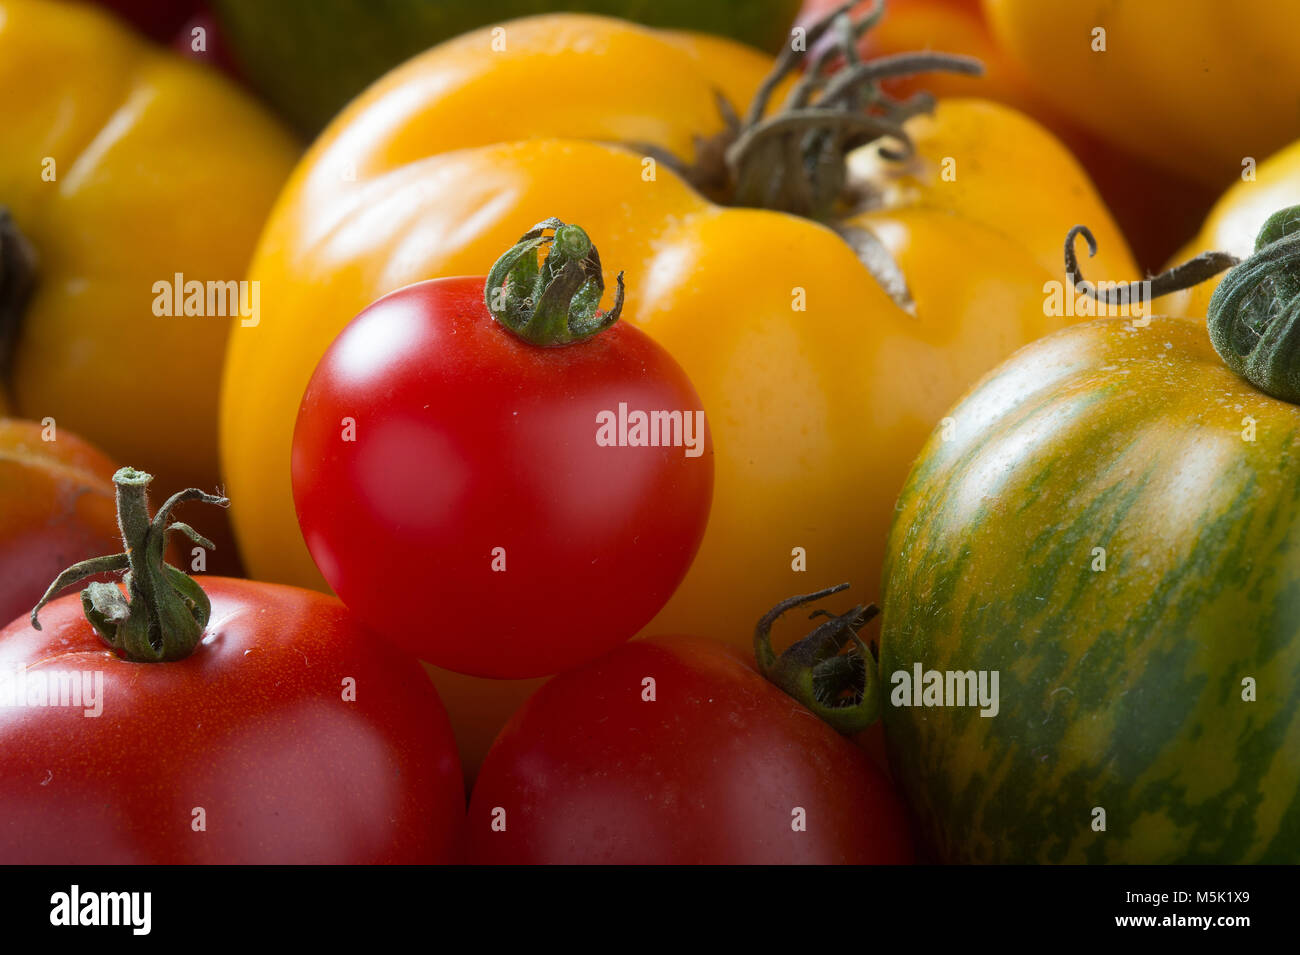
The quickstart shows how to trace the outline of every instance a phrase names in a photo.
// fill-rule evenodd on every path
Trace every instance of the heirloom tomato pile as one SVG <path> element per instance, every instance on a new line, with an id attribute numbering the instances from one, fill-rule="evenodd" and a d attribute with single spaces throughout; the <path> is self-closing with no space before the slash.
<path id="1" fill-rule="evenodd" d="M 915 862 L 1300 862 L 1300 117 L 1289 98 L 1300 73 L 1289 4 L 1203 0 L 743 0 L 274 1 L 0 0 L 0 624 L 0 863 L 901 864 Z"/>

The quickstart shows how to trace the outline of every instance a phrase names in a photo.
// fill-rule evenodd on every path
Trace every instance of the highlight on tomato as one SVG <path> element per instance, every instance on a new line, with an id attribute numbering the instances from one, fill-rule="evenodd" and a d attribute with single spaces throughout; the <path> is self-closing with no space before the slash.
<path id="1" fill-rule="evenodd" d="M 204 578 L 202 586 L 163 560 L 167 537 L 178 532 L 204 548 L 211 544 L 187 524 L 170 521 L 173 508 L 192 500 L 225 506 L 226 500 L 191 488 L 171 496 L 151 518 L 145 494 L 151 475 L 125 467 L 112 476 L 126 551 L 81 562 L 61 573 L 32 611 L 0 632 L 0 863 L 78 864 L 425 863 L 458 861 L 463 847 L 463 784 L 450 725 L 435 690 L 414 660 L 396 653 L 367 633 L 336 599 L 298 588 L 216 577 Z M 78 595 L 52 599 L 63 588 L 92 575 L 126 571 L 123 583 L 92 582 Z"/>
<path id="2" fill-rule="evenodd" d="M 904 810 L 889 780 L 845 734 L 856 734 L 875 719 L 880 708 L 875 659 L 857 635 L 876 608 L 857 606 L 827 619 L 778 658 L 771 649 L 770 630 L 781 614 L 843 590 L 842 586 L 785 600 L 758 622 L 751 655 L 713 637 L 673 636 L 638 639 L 581 668 L 557 676 L 541 688 L 508 723 L 492 747 L 475 784 L 468 817 L 470 862 L 482 864 L 759 864 L 910 863 L 913 858 Z"/>
<path id="3" fill-rule="evenodd" d="M 598 252 L 582 228 L 549 218 L 528 231 L 483 277 L 435 279 L 395 291 L 364 310 L 328 348 L 303 396 L 293 443 L 292 473 L 296 508 L 312 556 L 333 590 L 366 625 L 424 660 L 461 673 L 500 678 L 540 677 L 589 661 L 631 637 L 659 611 L 683 579 L 705 531 L 713 483 L 712 447 L 704 408 L 685 374 L 669 354 L 642 331 L 618 320 L 625 300 L 622 273 L 611 309 L 598 308 L 605 286 Z"/>

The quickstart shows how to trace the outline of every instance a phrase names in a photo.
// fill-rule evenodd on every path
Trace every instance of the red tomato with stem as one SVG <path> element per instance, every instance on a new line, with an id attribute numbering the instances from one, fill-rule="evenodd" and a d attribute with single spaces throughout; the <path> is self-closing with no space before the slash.
<path id="1" fill-rule="evenodd" d="M 417 662 L 375 642 L 337 600 L 300 588 L 205 576 L 202 587 L 160 561 L 170 501 L 159 520 L 140 522 L 148 476 L 125 468 L 114 477 L 126 509 L 132 580 L 129 589 L 101 582 L 43 607 L 39 631 L 24 617 L 0 632 L 0 863 L 81 864 L 285 863 L 289 864 L 430 863 L 461 859 L 464 806 L 463 785 L 451 728 L 435 691 Z M 88 562 L 59 579 L 69 582 L 92 569 L 127 566 L 127 555 Z M 220 501 L 195 491 L 184 498 Z"/>
<path id="2" fill-rule="evenodd" d="M 581 230 L 551 219 L 532 230 L 484 278 L 449 278 L 418 283 L 379 299 L 343 330 L 318 365 L 302 400 L 293 443 L 292 472 L 296 509 L 309 550 L 329 585 L 368 626 L 433 664 L 462 673 L 503 679 L 543 676 L 589 661 L 634 635 L 662 607 L 682 580 L 703 536 L 712 493 L 712 449 L 701 403 L 685 374 L 668 353 L 637 328 L 616 322 L 623 288 L 609 313 L 597 308 L 604 287 L 597 252 Z M 539 266 L 538 253 L 548 244 L 551 252 Z"/>
<path id="3" fill-rule="evenodd" d="M 800 651 L 788 651 L 770 672 L 775 680 L 782 669 L 816 678 L 827 690 L 827 705 L 804 706 L 760 673 L 752 658 L 716 639 L 678 636 L 637 640 L 584 667 L 554 677 L 506 725 L 488 755 L 475 784 L 469 811 L 470 862 L 484 864 L 747 864 L 909 863 L 913 858 L 903 807 L 887 779 L 863 751 L 824 721 L 842 686 L 828 668 L 862 678 L 853 656 L 827 656 L 820 670 L 798 664 Z M 864 607 L 827 621 L 840 643 L 862 623 Z M 869 717 L 880 708 L 874 682 L 860 689 L 872 695 Z M 850 722 L 842 731 L 860 730 L 861 722 Z"/>

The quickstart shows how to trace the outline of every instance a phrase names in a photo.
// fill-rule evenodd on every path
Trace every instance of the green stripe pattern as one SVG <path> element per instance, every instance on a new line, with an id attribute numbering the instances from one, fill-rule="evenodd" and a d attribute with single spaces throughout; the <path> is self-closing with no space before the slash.
<path id="1" fill-rule="evenodd" d="M 1222 366 L 1198 324 L 1156 317 L 1144 328 L 1119 318 L 1075 326 L 1025 348 L 971 390 L 921 452 L 899 500 L 886 561 L 881 667 L 887 698 L 895 670 L 997 670 L 1000 694 L 998 715 L 983 718 L 976 707 L 884 705 L 891 764 L 912 808 L 918 831 L 937 859 L 954 862 L 1138 863 L 1300 862 L 1300 408 L 1265 396 Z"/>

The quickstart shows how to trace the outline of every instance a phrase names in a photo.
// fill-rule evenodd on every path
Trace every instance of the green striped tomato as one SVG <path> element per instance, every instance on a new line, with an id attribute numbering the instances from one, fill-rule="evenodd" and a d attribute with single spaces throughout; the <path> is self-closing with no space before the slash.
<path id="1" fill-rule="evenodd" d="M 924 840 L 941 860 L 992 862 L 1300 862 L 1300 407 L 1265 395 L 1224 367 L 1199 324 L 1154 317 L 1145 328 L 1120 318 L 1077 325 L 1024 348 L 972 390 L 928 442 L 902 491 L 888 547 L 880 656 L 890 759 Z M 901 706 L 892 675 L 920 662 L 925 670 L 999 672 L 999 712 L 985 718 L 972 706 Z"/>

